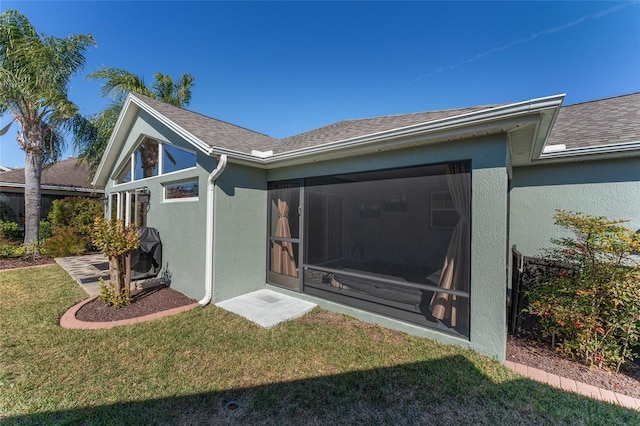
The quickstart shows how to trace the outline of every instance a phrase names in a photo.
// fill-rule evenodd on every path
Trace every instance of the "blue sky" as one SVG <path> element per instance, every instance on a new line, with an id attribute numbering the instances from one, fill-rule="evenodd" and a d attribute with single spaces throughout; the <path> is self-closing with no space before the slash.
<path id="1" fill-rule="evenodd" d="M 85 115 L 96 113 L 110 101 L 100 95 L 101 82 L 84 78 L 102 65 L 124 69 L 144 77 L 149 85 L 158 71 L 176 78 L 185 71 L 196 77 L 189 109 L 279 138 L 316 128 L 339 120 L 515 101 L 566 93 L 565 105 L 640 91 L 640 2 L 233 2 L 109 1 L 44 2 L 1 0 L 0 10 L 16 9 L 26 15 L 39 32 L 60 37 L 75 33 L 92 34 L 98 45 L 87 52 L 87 65 L 73 80 L 69 96 Z M 23 168 L 24 154 L 17 146 L 16 125 L 0 139 L 0 165 Z M 9 122 L 9 116 L 0 118 L 0 127 Z M 68 148 L 65 157 L 74 153 Z"/>

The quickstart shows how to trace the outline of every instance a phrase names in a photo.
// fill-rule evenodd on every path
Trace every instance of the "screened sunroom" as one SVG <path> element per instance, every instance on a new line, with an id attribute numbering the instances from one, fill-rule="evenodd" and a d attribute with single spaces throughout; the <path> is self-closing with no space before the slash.
<path id="1" fill-rule="evenodd" d="M 268 282 L 280 286 L 335 302 L 442 331 L 464 338 L 469 338 L 469 321 L 471 177 L 469 161 L 326 176 L 269 183 L 269 197 Z"/>

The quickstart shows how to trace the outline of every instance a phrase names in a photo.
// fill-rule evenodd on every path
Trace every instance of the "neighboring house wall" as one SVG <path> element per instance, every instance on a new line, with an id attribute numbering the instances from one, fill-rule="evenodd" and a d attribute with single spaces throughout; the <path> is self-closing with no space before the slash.
<path id="1" fill-rule="evenodd" d="M 471 268 L 470 299 L 470 342 L 432 330 L 302 294 L 293 292 L 296 296 L 312 300 L 320 305 L 368 321 L 446 342 L 472 347 L 479 352 L 503 360 L 506 349 L 506 322 L 505 289 L 507 261 L 506 252 L 508 166 L 507 138 L 504 134 L 441 144 L 427 145 L 411 149 L 397 150 L 376 154 L 308 164 L 268 171 L 268 180 L 273 181 L 365 171 L 470 160 L 472 168 L 471 187 Z M 279 291 L 288 292 L 275 286 L 269 287 Z M 429 219 L 425 217 L 425 227 Z"/>
<path id="2" fill-rule="evenodd" d="M 553 216 L 557 209 L 580 212 L 596 216 L 606 216 L 610 219 L 621 219 L 631 221 L 624 226 L 637 231 L 640 227 L 640 158 L 615 159 L 554 164 L 514 168 L 511 195 L 511 210 L 510 243 L 517 246 L 518 251 L 527 256 L 543 256 L 542 250 L 551 247 L 550 238 L 562 236 L 562 229 L 554 224 Z"/>

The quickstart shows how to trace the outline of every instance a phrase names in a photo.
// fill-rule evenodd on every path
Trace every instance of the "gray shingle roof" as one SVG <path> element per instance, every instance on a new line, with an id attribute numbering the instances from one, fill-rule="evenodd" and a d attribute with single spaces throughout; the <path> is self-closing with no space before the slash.
<path id="1" fill-rule="evenodd" d="M 81 163 L 75 158 L 71 158 L 57 162 L 50 166 L 43 168 L 41 178 L 41 185 L 93 189 L 90 183 L 90 176 L 89 169 L 85 164 Z M 24 168 L 7 171 L 0 172 L 0 187 L 3 183 L 10 184 L 25 184 L 24 173 Z"/>
<path id="2" fill-rule="evenodd" d="M 626 95 L 561 107 L 546 145 L 565 144 L 568 150 L 614 144 L 619 144 L 640 141 L 640 93 Z"/>
<path id="3" fill-rule="evenodd" d="M 499 104 L 368 118 L 363 119 L 345 120 L 282 139 L 278 139 L 149 98 L 135 94 L 151 107 L 210 146 L 249 153 L 253 150 L 265 151 L 273 150 L 275 154 L 322 145 L 391 130 L 423 124 L 485 110 L 489 110 L 505 104 Z M 568 149 L 572 149 L 640 141 L 640 93 L 632 94 L 561 107 L 546 145 L 565 144 Z"/>
<path id="4" fill-rule="evenodd" d="M 488 105 L 482 106 L 405 114 L 385 116 L 364 119 L 346 120 L 283 139 L 278 147 L 276 152 L 284 152 L 297 149 L 325 144 L 386 131 L 432 122 L 446 118 L 462 115 L 478 111 L 491 109 L 500 105 Z"/>
<path id="5" fill-rule="evenodd" d="M 414 125 L 422 124 L 478 111 L 494 108 L 501 105 L 492 105 L 395 115 L 341 121 L 336 123 L 296 135 L 282 139 L 278 139 L 256 132 L 182 108 L 173 106 L 139 94 L 134 94 L 155 110 L 160 113 L 210 146 L 229 149 L 246 153 L 250 153 L 254 150 L 264 151 L 273 150 L 276 154 L 302 148 L 311 147 Z"/>
<path id="6" fill-rule="evenodd" d="M 195 136 L 203 142 L 211 146 L 249 153 L 253 150 L 267 151 L 277 144 L 278 140 L 263 134 L 256 132 L 182 108 L 170 105 L 136 93 L 135 95 L 155 110 Z"/>

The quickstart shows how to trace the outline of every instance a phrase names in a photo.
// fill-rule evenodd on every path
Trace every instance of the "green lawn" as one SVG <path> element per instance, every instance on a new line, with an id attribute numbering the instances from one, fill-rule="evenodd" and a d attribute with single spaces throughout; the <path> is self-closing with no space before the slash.
<path id="1" fill-rule="evenodd" d="M 521 425 L 640 424 L 640 413 L 563 392 L 517 376 L 496 361 L 477 355 L 473 352 L 396 332 L 318 309 L 300 319 L 266 330 L 213 306 L 137 325 L 97 331 L 65 330 L 58 326 L 59 317 L 70 307 L 86 296 L 59 266 L 0 272 L 0 424 L 293 424 L 316 425 L 335 424 L 454 424 Z M 237 401 L 237 410 L 226 408 L 229 401 Z"/>

